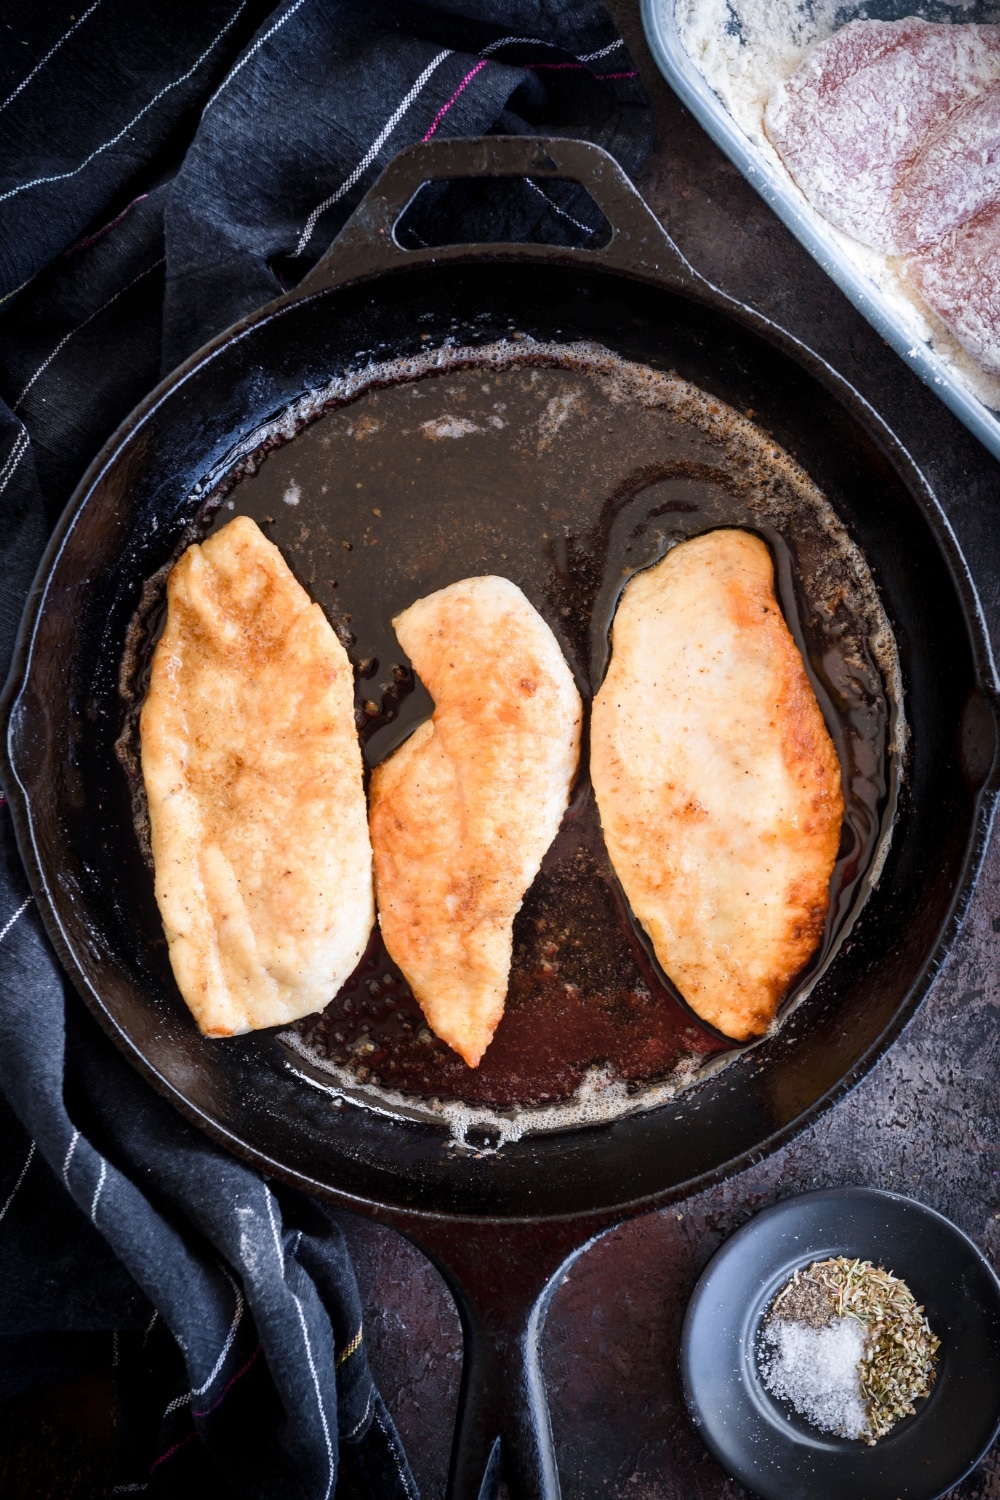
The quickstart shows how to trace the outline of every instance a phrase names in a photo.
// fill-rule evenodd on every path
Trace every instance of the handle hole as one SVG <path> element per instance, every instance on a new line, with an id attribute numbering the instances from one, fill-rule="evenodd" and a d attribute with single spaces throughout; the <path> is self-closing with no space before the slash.
<path id="1" fill-rule="evenodd" d="M 598 250 L 610 243 L 613 228 L 590 194 L 580 184 L 564 178 L 494 177 L 476 180 L 462 179 L 426 182 L 410 201 L 394 226 L 393 235 L 400 247 L 408 249 L 477 243 L 535 243 Z"/>

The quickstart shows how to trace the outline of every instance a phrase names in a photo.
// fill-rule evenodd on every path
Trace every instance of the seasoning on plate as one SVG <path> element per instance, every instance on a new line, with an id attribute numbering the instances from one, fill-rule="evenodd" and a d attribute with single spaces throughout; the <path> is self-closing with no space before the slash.
<path id="1" fill-rule="evenodd" d="M 906 1283 L 871 1262 L 841 1256 L 811 1264 L 806 1270 L 797 1270 L 773 1300 L 762 1330 L 758 1361 L 766 1387 L 819 1429 L 872 1445 L 903 1417 L 915 1413 L 914 1402 L 927 1395 L 933 1382 L 940 1341 L 933 1332 Z"/>

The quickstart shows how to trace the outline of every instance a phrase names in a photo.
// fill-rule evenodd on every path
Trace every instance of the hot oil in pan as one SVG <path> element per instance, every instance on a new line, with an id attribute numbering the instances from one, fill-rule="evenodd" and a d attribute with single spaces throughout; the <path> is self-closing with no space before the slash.
<path id="1" fill-rule="evenodd" d="M 797 987 L 821 970 L 859 904 L 891 815 L 891 636 L 866 569 L 821 495 L 746 420 L 671 377 L 571 350 L 525 359 L 509 349 L 478 352 L 476 365 L 378 387 L 314 420 L 231 491 L 214 524 L 238 511 L 255 517 L 341 633 L 358 670 L 356 712 L 368 767 L 379 763 L 432 709 L 395 639 L 390 619 L 418 598 L 463 577 L 495 572 L 517 583 L 554 629 L 587 704 L 604 675 L 613 610 L 626 580 L 684 538 L 718 526 L 751 526 L 771 544 L 784 612 L 799 642 L 844 766 L 847 815 L 824 943 Z M 508 1108 L 565 1102 L 595 1071 L 639 1089 L 733 1048 L 689 1012 L 663 978 L 623 899 L 605 850 L 584 758 L 571 807 L 515 922 L 513 965 L 505 1015 L 478 1070 L 471 1070 L 432 1032 L 376 933 L 359 969 L 321 1016 L 299 1023 L 295 1050 L 364 1089 Z"/>

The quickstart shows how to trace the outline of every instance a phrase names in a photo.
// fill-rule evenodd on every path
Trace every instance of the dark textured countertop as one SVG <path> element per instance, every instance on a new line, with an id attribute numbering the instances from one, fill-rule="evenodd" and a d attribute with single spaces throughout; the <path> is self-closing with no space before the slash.
<path id="1" fill-rule="evenodd" d="M 1000 1072 L 1000 837 L 995 833 L 964 930 L 914 1022 L 881 1063 L 853 1093 L 785 1149 L 714 1189 L 607 1234 L 575 1263 L 556 1292 L 543 1332 L 543 1361 L 565 1500 L 715 1500 L 747 1494 L 712 1461 L 684 1415 L 676 1356 L 683 1313 L 697 1275 L 724 1238 L 760 1208 L 792 1193 L 827 1185 L 856 1184 L 889 1188 L 918 1198 L 955 1220 L 997 1264 L 1000 1254 L 1000 1124 L 997 1107 Z M 756 307 L 825 357 L 869 400 L 901 438 L 945 506 L 977 580 L 994 645 L 1000 648 L 1000 467 L 860 317 L 681 106 L 657 72 L 644 41 L 635 0 L 611 0 L 656 106 L 656 142 L 637 185 L 692 263 L 719 287 Z M 371 1362 L 407 1446 L 425 1500 L 443 1496 L 461 1366 L 458 1316 L 437 1272 L 396 1233 L 359 1219 L 347 1223 L 367 1306 L 366 1326 Z M 1000 1500 L 1000 1446 L 949 1499 Z"/>

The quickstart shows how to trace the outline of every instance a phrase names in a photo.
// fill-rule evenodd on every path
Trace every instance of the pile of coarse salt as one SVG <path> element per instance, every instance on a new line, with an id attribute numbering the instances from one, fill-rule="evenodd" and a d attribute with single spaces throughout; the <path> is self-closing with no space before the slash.
<path id="1" fill-rule="evenodd" d="M 866 1330 L 854 1317 L 837 1318 L 830 1326 L 817 1328 L 782 1318 L 770 1319 L 763 1331 L 760 1367 L 765 1384 L 775 1396 L 788 1401 L 797 1412 L 821 1430 L 852 1439 L 861 1439 L 867 1430 L 867 1415 L 859 1375 L 859 1364 L 865 1348 Z"/>

